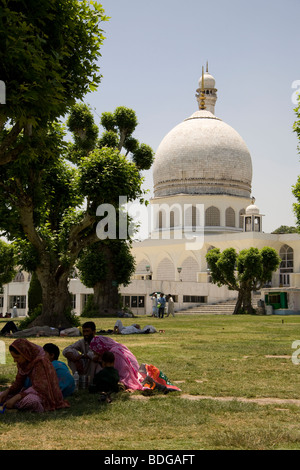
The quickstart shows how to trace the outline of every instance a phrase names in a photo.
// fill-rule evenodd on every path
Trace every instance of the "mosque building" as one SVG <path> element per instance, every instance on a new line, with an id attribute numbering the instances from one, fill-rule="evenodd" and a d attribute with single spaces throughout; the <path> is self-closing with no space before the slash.
<path id="1" fill-rule="evenodd" d="M 175 312 L 204 304 L 217 304 L 237 297 L 237 292 L 228 290 L 227 286 L 219 287 L 212 283 L 206 260 L 206 252 L 214 247 L 222 250 L 232 247 L 239 251 L 246 248 L 269 246 L 275 248 L 283 261 L 270 282 L 260 293 L 260 298 L 273 307 L 273 313 L 300 314 L 300 236 L 296 234 L 268 234 L 263 232 L 263 216 L 260 212 L 251 193 L 252 177 L 252 162 L 250 153 L 242 137 L 229 125 L 215 115 L 217 92 L 215 80 L 206 67 L 206 72 L 202 71 L 196 95 L 199 109 L 176 126 L 165 136 L 157 149 L 153 166 L 154 195 L 150 202 L 151 225 L 148 237 L 141 241 L 133 242 L 132 251 L 136 261 L 136 270 L 129 285 L 120 289 L 124 305 L 136 314 L 150 314 L 152 310 L 151 303 L 151 293 L 156 292 L 171 294 L 175 302 Z M 13 282 L 4 287 L 4 293 L 0 297 L 0 312 L 10 311 L 16 301 L 21 314 L 26 312 L 29 274 L 19 273 Z M 73 299 L 73 309 L 80 315 L 88 295 L 94 291 L 85 287 L 78 278 L 70 279 L 70 289 Z"/>
<path id="2" fill-rule="evenodd" d="M 298 234 L 267 234 L 263 232 L 263 217 L 255 203 L 255 198 L 251 195 L 252 175 L 252 162 L 250 153 L 242 137 L 229 125 L 214 114 L 217 97 L 215 78 L 208 72 L 208 66 L 200 78 L 196 96 L 199 109 L 175 127 L 164 137 L 157 150 L 153 167 L 154 196 L 151 200 L 153 227 L 148 239 L 133 244 L 133 251 L 136 261 L 136 271 L 130 285 L 121 289 L 125 305 L 139 313 L 151 313 L 151 292 L 161 292 L 172 295 L 175 302 L 175 311 L 204 303 L 217 303 L 238 297 L 236 292 L 212 284 L 205 256 L 209 249 L 216 247 L 222 251 L 226 248 L 232 247 L 239 251 L 246 248 L 270 246 L 275 248 L 283 261 L 268 286 L 261 294 L 262 299 L 273 305 L 274 311 L 300 313 L 300 238 Z"/>

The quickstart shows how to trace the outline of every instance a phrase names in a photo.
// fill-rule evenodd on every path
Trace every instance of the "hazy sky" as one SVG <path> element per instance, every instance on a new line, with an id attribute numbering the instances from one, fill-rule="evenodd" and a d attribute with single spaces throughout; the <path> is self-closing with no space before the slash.
<path id="1" fill-rule="evenodd" d="M 195 94 L 203 66 L 208 61 L 210 73 L 215 77 L 218 98 L 215 109 L 215 115 L 234 128 L 245 141 L 251 154 L 253 167 L 252 194 L 261 213 L 266 215 L 263 219 L 263 231 L 269 232 L 281 225 L 296 225 L 291 204 L 295 201 L 291 189 L 300 173 L 297 137 L 292 128 L 296 116 L 294 111 L 293 94 L 300 89 L 299 30 L 300 0 L 226 0 L 215 0 L 211 2 L 199 0 L 151 0 L 101 0 L 102 4 L 110 20 L 102 24 L 106 37 L 99 62 L 103 79 L 98 91 L 88 95 L 85 100 L 94 110 L 96 123 L 103 111 L 113 111 L 118 106 L 126 106 L 135 110 L 140 124 L 134 134 L 140 141 L 148 144 L 156 151 L 161 141 L 170 130 L 198 109 Z M 152 190 L 152 170 L 145 172 L 145 188 Z"/>

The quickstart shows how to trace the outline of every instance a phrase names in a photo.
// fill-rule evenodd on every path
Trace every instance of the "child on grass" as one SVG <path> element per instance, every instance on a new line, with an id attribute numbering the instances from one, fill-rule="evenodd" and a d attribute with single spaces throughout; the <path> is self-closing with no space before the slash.
<path id="1" fill-rule="evenodd" d="M 109 396 L 110 393 L 119 391 L 119 384 L 118 386 L 119 378 L 119 374 L 117 370 L 114 366 L 115 357 L 113 353 L 109 351 L 105 351 L 102 356 L 102 370 L 95 374 L 92 386 L 90 388 L 90 392 L 102 392 L 102 394 L 106 394 Z"/>

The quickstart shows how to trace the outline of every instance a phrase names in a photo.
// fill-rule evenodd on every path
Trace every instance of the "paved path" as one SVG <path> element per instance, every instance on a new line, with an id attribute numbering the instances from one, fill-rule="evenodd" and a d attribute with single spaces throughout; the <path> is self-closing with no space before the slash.
<path id="1" fill-rule="evenodd" d="M 212 400 L 226 402 L 234 401 L 238 402 L 249 403 L 255 403 L 261 405 L 293 405 L 300 406 L 300 399 L 283 399 L 270 397 L 256 398 L 234 397 L 218 397 L 203 395 L 192 395 L 181 393 L 180 397 L 184 399 L 195 400 Z M 136 395 L 132 394 L 130 398 L 137 400 L 148 399 L 152 396 Z M 160 397 L 166 397 L 169 395 L 160 395 Z"/>

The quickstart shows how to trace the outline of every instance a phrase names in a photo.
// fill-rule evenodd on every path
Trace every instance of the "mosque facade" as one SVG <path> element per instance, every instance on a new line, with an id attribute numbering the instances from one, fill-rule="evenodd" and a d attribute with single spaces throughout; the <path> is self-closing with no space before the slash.
<path id="1" fill-rule="evenodd" d="M 214 247 L 222 250 L 232 247 L 239 251 L 246 248 L 269 246 L 275 248 L 282 260 L 280 266 L 260 294 L 262 300 L 271 305 L 274 313 L 300 314 L 300 236 L 296 234 L 268 234 L 263 231 L 263 219 L 252 195 L 252 162 L 250 153 L 242 137 L 229 125 L 214 114 L 217 97 L 215 78 L 207 70 L 201 74 L 196 94 L 199 109 L 176 126 L 164 137 L 157 150 L 153 167 L 153 197 L 150 202 L 151 226 L 148 238 L 133 243 L 132 250 L 136 263 L 136 269 L 129 285 L 120 287 L 123 304 L 136 314 L 151 314 L 151 295 L 154 291 L 173 296 L 176 311 L 207 303 L 213 304 L 236 298 L 238 293 L 225 288 L 212 284 L 206 260 L 206 252 Z M 27 273 L 19 273 L 13 282 L 5 286 L 0 299 L 0 313 L 10 312 L 15 302 L 21 315 L 27 311 L 27 295 L 30 277 Z M 72 294 L 74 311 L 80 315 L 88 296 L 94 291 L 83 286 L 79 279 L 75 277 L 70 280 L 70 290 Z"/>
<path id="2" fill-rule="evenodd" d="M 157 150 L 153 167 L 154 196 L 151 201 L 153 228 L 148 239 L 133 244 L 133 251 L 136 261 L 136 271 L 130 285 L 122 289 L 124 304 L 137 313 L 151 313 L 151 292 L 170 293 L 175 301 L 175 309 L 180 310 L 204 303 L 217 303 L 236 298 L 238 293 L 212 284 L 206 260 L 206 252 L 214 247 L 222 250 L 232 247 L 239 251 L 246 248 L 270 246 L 275 248 L 283 261 L 266 287 L 259 293 L 262 299 L 274 307 L 273 313 L 300 313 L 300 238 L 298 234 L 268 234 L 263 232 L 263 216 L 260 212 L 251 193 L 252 181 L 252 162 L 250 153 L 242 137 L 230 126 L 214 114 L 217 97 L 215 78 L 207 70 L 201 74 L 196 95 L 199 109 L 175 127 L 164 137 Z"/>

